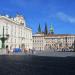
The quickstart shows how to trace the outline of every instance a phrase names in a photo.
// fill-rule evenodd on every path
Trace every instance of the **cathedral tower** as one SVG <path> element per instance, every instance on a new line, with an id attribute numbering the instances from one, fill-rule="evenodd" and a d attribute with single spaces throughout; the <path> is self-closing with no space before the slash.
<path id="1" fill-rule="evenodd" d="M 52 24 L 51 23 L 50 30 L 50 34 L 54 34 L 54 29 Z"/>

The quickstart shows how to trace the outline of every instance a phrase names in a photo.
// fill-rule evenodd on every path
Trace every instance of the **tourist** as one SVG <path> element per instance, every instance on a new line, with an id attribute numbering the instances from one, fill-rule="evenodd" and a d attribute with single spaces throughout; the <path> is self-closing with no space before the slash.
<path id="1" fill-rule="evenodd" d="M 6 53 L 8 53 L 9 54 L 8 44 L 6 47 Z"/>

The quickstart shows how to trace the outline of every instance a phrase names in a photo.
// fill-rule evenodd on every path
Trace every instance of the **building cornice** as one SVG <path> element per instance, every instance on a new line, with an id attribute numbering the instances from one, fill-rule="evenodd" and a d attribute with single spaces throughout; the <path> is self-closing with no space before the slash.
<path id="1" fill-rule="evenodd" d="M 17 25 L 22 26 L 27 29 L 29 30 L 33 30 L 32 29 L 20 24 L 10 18 L 9 18 L 5 16 L 0 16 L 0 19 L 4 19 L 11 22 L 12 23 L 16 24 Z"/>
<path id="2" fill-rule="evenodd" d="M 4 16 L 0 16 L 0 19 L 4 19 L 16 24 L 17 25 L 22 25 L 15 22 L 17 21 L 15 21 L 10 18 Z"/>

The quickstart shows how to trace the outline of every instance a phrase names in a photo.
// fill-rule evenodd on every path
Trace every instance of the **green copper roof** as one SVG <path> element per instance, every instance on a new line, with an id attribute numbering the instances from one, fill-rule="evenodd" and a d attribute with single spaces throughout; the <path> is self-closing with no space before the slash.
<path id="1" fill-rule="evenodd" d="M 50 29 L 50 33 L 54 32 L 54 29 L 52 24 L 51 23 Z"/>
<path id="2" fill-rule="evenodd" d="M 54 31 L 53 25 L 50 26 L 50 31 Z"/>

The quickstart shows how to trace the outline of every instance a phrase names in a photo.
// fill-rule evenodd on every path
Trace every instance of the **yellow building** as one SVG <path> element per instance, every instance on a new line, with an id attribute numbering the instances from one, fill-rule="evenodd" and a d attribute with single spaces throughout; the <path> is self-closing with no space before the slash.
<path id="1" fill-rule="evenodd" d="M 33 36 L 33 46 L 35 49 L 36 50 L 49 50 L 56 49 L 69 48 L 73 47 L 74 42 L 75 38 L 75 35 L 67 34 L 52 34 L 44 35 L 42 32 L 41 34 L 39 33 L 35 34 Z"/>

